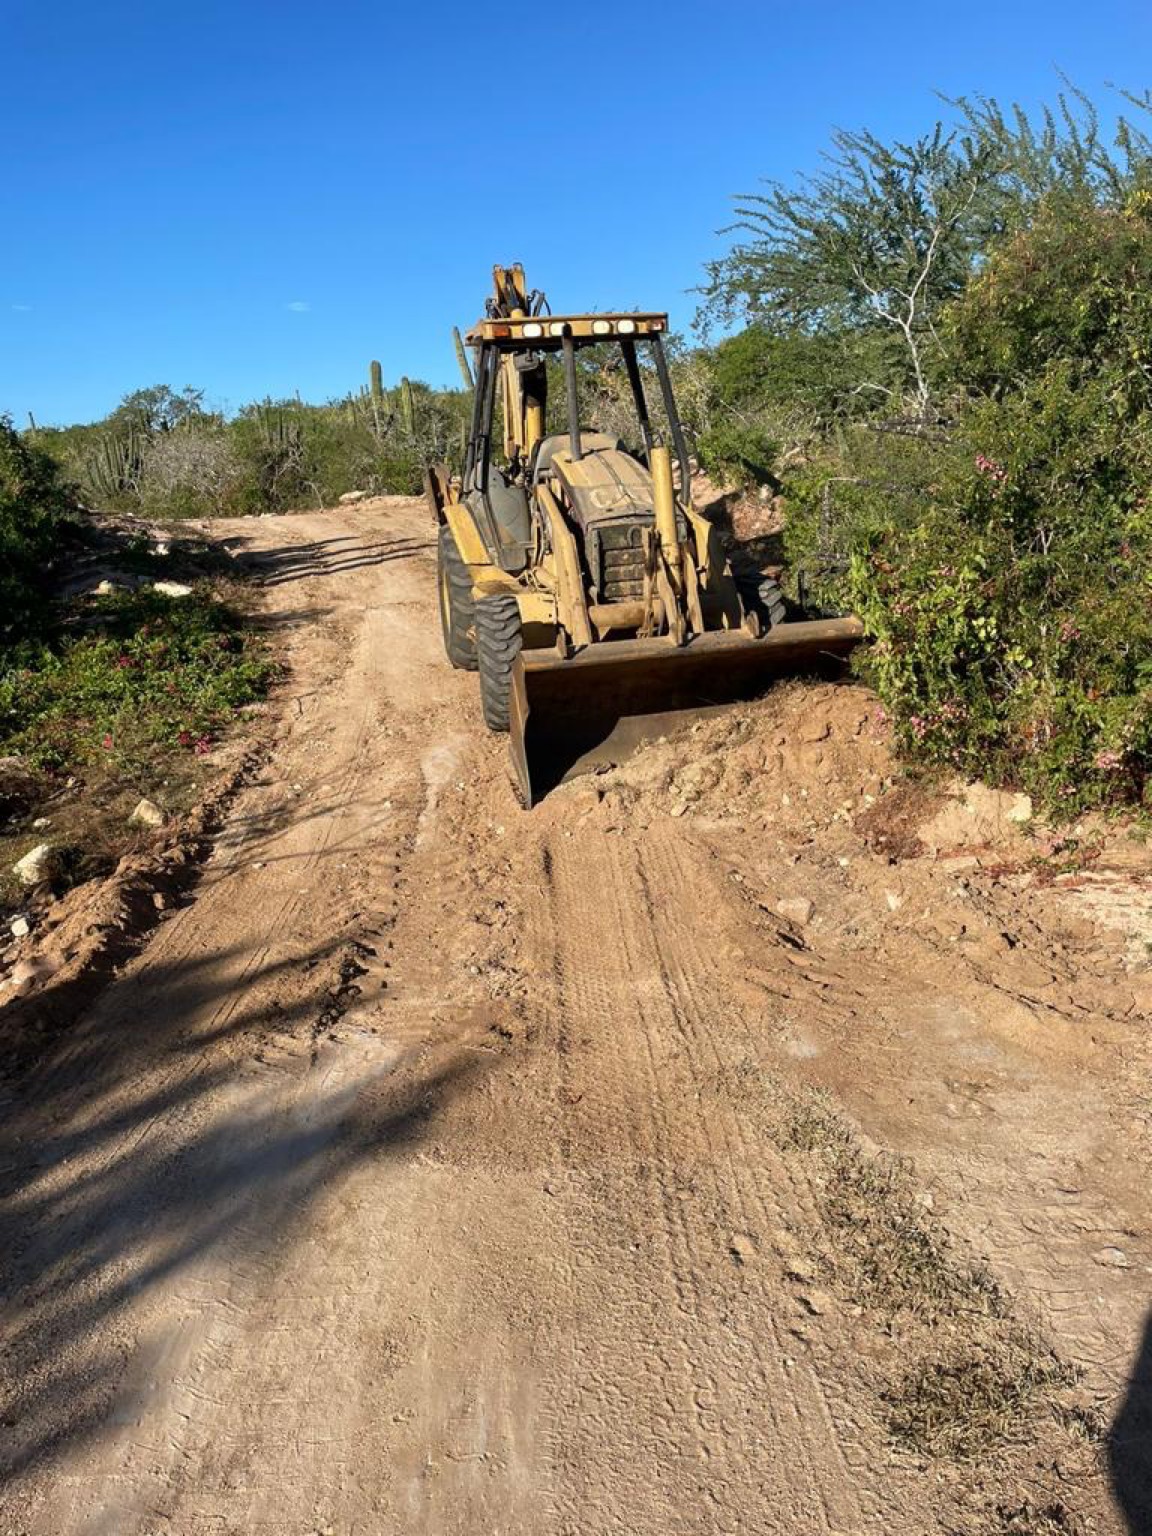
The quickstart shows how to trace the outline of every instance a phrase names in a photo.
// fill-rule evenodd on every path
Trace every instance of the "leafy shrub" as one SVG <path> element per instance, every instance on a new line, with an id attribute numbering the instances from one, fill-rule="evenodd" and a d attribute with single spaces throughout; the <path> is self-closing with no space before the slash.
<path id="1" fill-rule="evenodd" d="M 5 653 L 0 671 L 0 753 L 16 753 L 52 771 L 97 765 L 129 773 L 143 757 L 155 758 L 156 751 L 204 751 L 235 709 L 261 696 L 273 672 L 270 661 L 231 611 L 205 591 L 178 600 L 144 589 L 99 599 L 95 611 L 96 628 L 84 635 L 58 634 L 53 642 L 28 642 Z"/>
<path id="2" fill-rule="evenodd" d="M 10 418 L 0 416 L 0 643 L 7 644 L 37 626 L 44 604 L 44 577 L 65 523 L 75 506 L 52 458 L 13 429 Z"/>
<path id="3" fill-rule="evenodd" d="M 841 513 L 834 532 L 848 563 L 830 582 L 838 599 L 857 608 L 877 640 L 863 660 L 913 757 L 1022 786 L 1047 807 L 1072 813 L 1089 806 L 1130 802 L 1144 796 L 1152 761 L 1152 561 L 1152 381 L 1144 369 L 1152 262 L 1152 225 L 1140 208 L 1085 217 L 1079 204 L 1064 200 L 1042 209 L 1034 227 L 998 250 L 946 320 L 959 372 L 972 389 L 947 440 L 916 437 L 885 449 L 891 492 L 880 477 L 838 485 L 822 470 L 796 482 L 790 547 L 809 559 L 825 537 L 829 484 Z M 864 435 L 853 439 L 859 469 Z"/>
<path id="4" fill-rule="evenodd" d="M 779 445 L 761 422 L 730 419 L 718 421 L 697 437 L 696 444 L 699 461 L 707 472 L 726 483 L 743 488 L 770 481 L 779 453 Z"/>

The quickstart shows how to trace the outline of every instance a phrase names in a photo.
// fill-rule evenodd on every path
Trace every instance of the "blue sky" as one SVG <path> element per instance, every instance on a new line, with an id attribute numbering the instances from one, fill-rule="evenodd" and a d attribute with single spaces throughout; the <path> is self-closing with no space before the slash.
<path id="1" fill-rule="evenodd" d="M 940 109 L 932 93 L 986 93 L 1031 104 L 1055 94 L 1059 69 L 1095 95 L 1111 80 L 1139 90 L 1152 83 L 1152 11 L 1145 0 L 1000 0 L 945 7 L 907 0 L 817 5 L 629 0 L 602 7 L 496 8 L 449 0 L 413 5 L 202 0 L 195 6 L 0 0 L 0 411 L 53 423 L 99 418 L 129 389 L 161 382 L 202 387 L 224 409 L 267 394 L 326 399 L 362 385 L 374 356 L 392 383 L 403 373 L 439 384 L 456 381 L 449 328 L 480 313 L 493 261 L 520 259 L 557 308 L 667 307 L 681 326 L 691 320 L 703 262 L 722 251 L 731 198 L 763 176 L 787 177 L 813 164 L 834 125 L 908 136 L 930 126 Z"/>

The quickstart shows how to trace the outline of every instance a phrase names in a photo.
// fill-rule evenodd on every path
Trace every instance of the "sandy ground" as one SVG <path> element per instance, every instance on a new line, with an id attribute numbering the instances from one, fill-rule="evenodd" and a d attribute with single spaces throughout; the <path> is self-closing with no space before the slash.
<path id="1" fill-rule="evenodd" d="M 871 700 L 858 688 L 788 686 L 520 812 L 499 743 L 482 730 L 474 678 L 446 667 L 435 616 L 432 539 L 422 506 L 394 499 L 360 508 L 215 526 L 257 569 L 293 669 L 270 757 L 232 804 L 197 892 L 63 1032 L 36 1068 L 3 1081 L 0 1531 L 25 1536 L 372 1536 L 385 1532 L 540 1534 L 1150 1532 L 1146 1317 L 1151 1286 L 1147 861 L 1143 847 L 1065 878 L 1038 878 L 1020 833 L 1007 827 L 993 850 L 963 835 L 964 806 L 917 808 L 917 824 L 946 832 L 894 854 L 873 823 L 893 766 Z M 990 1359 L 1016 1331 L 1068 1368 L 1061 1387 L 1007 1402 L 999 1430 L 960 1457 L 900 1439 L 893 1411 L 915 1362 Z M 849 1138 L 853 1169 L 906 1160 L 894 1241 L 947 1254 L 931 1305 L 858 1258 L 867 1222 L 835 1227 L 828 1197 L 844 1167 L 840 1141 L 795 1135 L 796 1107 L 814 1104 Z"/>

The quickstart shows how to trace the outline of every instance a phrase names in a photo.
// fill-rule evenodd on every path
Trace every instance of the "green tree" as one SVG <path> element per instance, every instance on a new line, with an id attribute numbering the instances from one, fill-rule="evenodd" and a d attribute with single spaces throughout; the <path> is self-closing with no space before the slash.
<path id="1" fill-rule="evenodd" d="M 1058 96 L 1056 105 L 1035 115 L 980 97 L 953 100 L 954 120 L 911 142 L 886 143 L 870 133 L 836 131 L 823 169 L 792 186 L 769 180 L 765 191 L 736 199 L 735 243 L 726 255 L 708 266 L 702 320 L 748 323 L 771 335 L 820 336 L 838 345 L 846 358 L 863 337 L 872 343 L 850 359 L 850 393 L 870 398 L 891 414 L 893 405 L 907 404 L 916 418 L 924 419 L 952 387 L 953 370 L 938 326 L 944 309 L 963 293 L 989 251 L 1004 234 L 1023 229 L 1057 194 L 1080 206 L 1119 209 L 1151 182 L 1152 142 L 1140 126 L 1122 115 L 1107 139 L 1097 109 L 1083 94 L 1070 87 Z M 1141 117 L 1152 110 L 1152 97 L 1121 93 Z"/>
<path id="2" fill-rule="evenodd" d="M 203 420 L 207 414 L 203 407 L 204 391 L 187 386 L 179 392 L 166 385 L 157 385 L 134 391 L 124 396 L 119 405 L 108 419 L 110 427 L 122 426 L 141 430 L 147 435 L 173 430 L 177 427 L 191 425 Z"/>
<path id="3" fill-rule="evenodd" d="M 996 226 L 997 161 L 991 147 L 939 125 L 915 143 L 886 145 L 869 133 L 836 132 L 827 169 L 803 180 L 797 189 L 770 182 L 766 193 L 744 196 L 737 205 L 739 240 L 725 258 L 708 266 L 707 310 L 725 321 L 741 316 L 773 334 L 817 333 L 836 338 L 867 334 L 881 339 L 871 376 L 858 379 L 852 388 L 889 401 L 906 393 L 921 416 L 929 410 L 940 351 L 935 325 L 943 305 L 960 293 Z"/>
<path id="4" fill-rule="evenodd" d="M 46 578 L 63 523 L 73 509 L 72 495 L 61 479 L 56 463 L 43 451 L 15 430 L 9 417 L 0 417 L 0 645 L 7 645 L 35 628 L 46 602 Z"/>

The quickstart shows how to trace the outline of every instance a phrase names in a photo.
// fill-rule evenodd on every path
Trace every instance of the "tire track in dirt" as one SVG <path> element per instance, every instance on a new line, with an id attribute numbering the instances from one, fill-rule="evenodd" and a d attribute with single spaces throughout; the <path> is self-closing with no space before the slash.
<path id="1" fill-rule="evenodd" d="M 581 1530 L 856 1531 L 864 1521 L 855 1485 L 867 1482 L 864 1447 L 846 1459 L 825 1390 L 784 1327 L 794 1304 L 765 1261 L 734 1242 L 752 1232 L 761 1241 L 795 1215 L 803 1194 L 768 1150 L 751 1148 L 739 1123 L 714 1092 L 715 1078 L 733 1059 L 715 1040 L 734 1024 L 740 1053 L 740 1021 L 728 1015 L 722 990 L 701 997 L 708 970 L 687 936 L 683 911 L 672 914 L 676 892 L 691 889 L 658 841 L 592 836 L 584 844 L 553 837 L 543 851 L 550 917 L 533 927 L 542 972 L 551 952 L 557 1041 L 554 1095 L 567 1178 L 584 1190 L 589 1205 L 569 1201 L 570 1286 L 597 1299 L 596 1321 L 567 1341 L 565 1378 L 555 1384 L 554 1454 L 561 1489 L 573 1465 L 599 1467 L 600 1498 L 589 1506 L 586 1485 Z M 605 1384 L 617 1373 L 635 1381 L 643 1364 L 644 1390 L 620 1401 Z M 649 884 L 669 893 L 669 916 L 663 920 Z"/>
<path id="2" fill-rule="evenodd" d="M 654 899 L 654 892 L 701 890 L 700 869 L 685 857 L 683 839 L 662 831 L 645 839 L 637 849 L 635 886 L 643 892 L 656 953 L 661 957 L 670 1003 L 692 1064 L 691 1078 L 696 1082 L 731 1082 L 735 1067 L 764 1046 L 725 984 L 725 974 L 708 960 L 708 947 L 700 942 L 698 925 L 671 911 L 671 903 Z M 758 1331 L 752 1335 L 764 1392 L 772 1403 L 780 1401 L 789 1422 L 777 1425 L 781 1440 L 797 1438 L 806 1444 L 812 1464 L 831 1463 L 835 1474 L 826 1485 L 813 1481 L 828 1530 L 852 1530 L 862 1524 L 861 1492 L 867 1492 L 866 1455 L 847 1456 L 842 1443 L 846 1429 L 831 1412 L 828 1394 L 810 1360 L 798 1360 L 787 1374 L 788 1391 L 780 1395 L 781 1360 L 800 1347 L 785 1338 L 782 1321 L 796 1304 L 791 1297 L 763 1285 L 763 1267 L 757 1266 L 748 1278 L 765 1320 L 764 1344 Z M 718 1188 L 717 1196 L 734 1204 L 746 1233 L 752 1234 L 766 1258 L 783 1268 L 787 1258 L 779 1240 L 786 1229 L 815 1224 L 811 1190 L 801 1186 L 771 1145 L 750 1135 L 736 1104 L 721 1105 L 718 1095 L 711 1118 L 724 1140 L 715 1166 L 727 1171 L 727 1188 Z"/>

